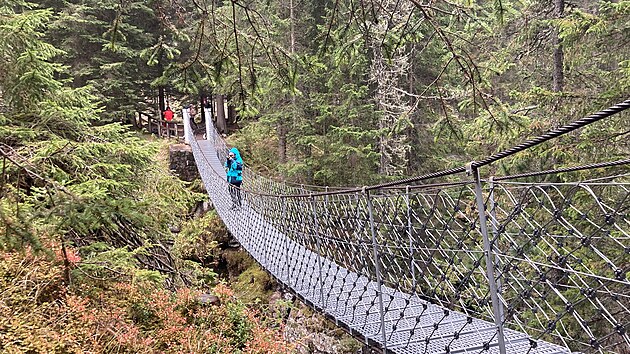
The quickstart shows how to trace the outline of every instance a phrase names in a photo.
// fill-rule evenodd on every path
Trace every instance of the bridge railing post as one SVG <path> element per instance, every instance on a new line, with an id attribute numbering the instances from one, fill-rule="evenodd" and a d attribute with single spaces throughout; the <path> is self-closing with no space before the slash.
<path id="1" fill-rule="evenodd" d="M 361 218 L 361 210 L 360 206 L 361 202 L 361 195 L 358 191 L 354 195 L 355 200 L 354 201 L 356 208 L 355 207 L 354 222 L 355 222 L 353 234 L 353 239 L 356 241 L 360 236 L 360 230 L 364 230 L 364 219 Z M 356 265 L 357 268 L 361 267 L 367 272 L 368 267 L 366 257 L 359 257 L 360 261 L 361 261 L 361 265 Z M 357 254 L 362 254 L 362 251 L 359 247 L 361 246 L 355 245 L 355 250 Z"/>
<path id="2" fill-rule="evenodd" d="M 184 141 L 186 144 L 190 144 L 189 137 L 189 133 L 191 128 L 190 123 L 189 109 L 185 108 L 183 110 L 182 108 L 182 113 L 184 128 Z"/>
<path id="3" fill-rule="evenodd" d="M 319 232 L 319 227 L 317 215 L 317 211 L 315 199 L 311 192 L 310 197 L 312 208 L 313 214 L 314 230 L 313 235 L 315 238 L 317 250 L 318 269 L 319 273 L 318 280 L 320 292 L 320 301 L 322 308 L 325 308 L 324 295 L 323 286 L 324 288 L 324 282 L 322 270 L 322 252 L 320 239 Z"/>
<path id="4" fill-rule="evenodd" d="M 387 353 L 387 337 L 385 331 L 385 317 L 383 300 L 382 287 L 383 281 L 380 267 L 378 243 L 376 237 L 376 232 L 371 197 L 368 190 L 364 186 L 363 193 L 365 194 L 367 202 L 371 236 L 374 262 L 377 281 L 377 287 L 379 303 L 379 310 L 381 326 L 383 353 Z"/>
<path id="5" fill-rule="evenodd" d="M 495 276 L 495 269 L 493 253 L 493 247 L 490 241 L 488 233 L 485 204 L 483 197 L 482 184 L 478 168 L 474 166 L 474 162 L 467 164 L 467 173 L 472 174 L 475 182 L 475 199 L 476 199 L 480 230 L 483 239 L 484 257 L 486 265 L 486 275 L 488 279 L 493 311 L 495 325 L 497 326 L 497 336 L 499 347 L 500 354 L 506 354 L 506 349 L 501 306 L 498 294 L 498 288 Z"/>
<path id="6" fill-rule="evenodd" d="M 281 197 L 282 203 L 281 229 L 284 236 L 284 253 L 286 273 L 286 279 L 287 285 L 291 286 L 290 281 L 289 253 L 289 236 L 286 218 L 287 218 L 287 202 L 286 197 Z"/>
<path id="7" fill-rule="evenodd" d="M 204 108 L 205 125 L 206 133 L 206 140 L 211 140 L 211 135 L 213 138 L 214 134 L 214 129 L 212 125 L 213 118 L 212 115 L 212 110 L 209 108 Z"/>
<path id="8" fill-rule="evenodd" d="M 405 193 L 406 213 L 407 222 L 406 229 L 409 241 L 409 265 L 412 278 L 413 285 L 412 289 L 415 291 L 417 283 L 415 271 L 415 259 L 413 239 L 412 232 L 411 209 L 410 202 L 410 187 L 408 184 L 405 189 Z"/>

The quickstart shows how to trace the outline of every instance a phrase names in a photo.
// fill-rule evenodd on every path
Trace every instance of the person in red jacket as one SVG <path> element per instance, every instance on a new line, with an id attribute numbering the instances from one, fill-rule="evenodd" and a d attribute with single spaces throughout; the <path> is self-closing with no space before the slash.
<path id="1" fill-rule="evenodd" d="M 166 109 L 163 114 L 164 118 L 166 122 L 171 122 L 173 119 L 174 114 L 169 105 L 168 107 L 167 105 Z"/>

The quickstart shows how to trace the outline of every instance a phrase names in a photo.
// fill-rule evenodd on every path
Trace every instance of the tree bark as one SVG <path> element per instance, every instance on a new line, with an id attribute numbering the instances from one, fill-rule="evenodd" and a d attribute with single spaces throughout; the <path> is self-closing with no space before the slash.
<path id="1" fill-rule="evenodd" d="M 225 111 L 224 104 L 224 96 L 220 94 L 216 94 L 218 95 L 215 95 L 216 99 L 216 116 L 217 122 L 216 122 L 218 130 L 221 133 L 227 134 L 227 124 Z"/>
<path id="2" fill-rule="evenodd" d="M 286 135 L 286 129 L 284 120 L 280 117 L 277 124 L 278 146 L 278 157 L 280 163 L 285 163 L 287 159 L 287 155 L 286 154 L 287 150 Z"/>
<path id="3" fill-rule="evenodd" d="M 158 89 L 158 100 L 159 110 L 160 116 L 165 110 L 165 96 L 164 87 L 160 86 Z"/>
<path id="4" fill-rule="evenodd" d="M 205 99 L 205 94 L 201 93 L 199 95 L 199 103 L 200 111 L 199 109 L 200 119 L 200 125 L 204 126 L 205 127 L 206 114 L 205 111 L 205 102 L 204 97 Z"/>
<path id="5" fill-rule="evenodd" d="M 414 6 L 410 3 L 402 4 L 395 0 L 380 1 L 382 11 L 390 14 L 389 21 L 384 20 L 374 24 L 371 29 L 371 45 L 373 56 L 370 71 L 370 80 L 376 84 L 375 101 L 381 115 L 379 119 L 379 128 L 383 131 L 379 141 L 379 151 L 380 155 L 379 174 L 386 176 L 404 176 L 408 170 L 411 147 L 409 133 L 409 117 L 413 109 L 409 102 L 409 98 L 398 92 L 406 89 L 405 77 L 411 68 L 411 61 L 410 53 L 404 45 L 400 45 L 388 54 L 383 51 L 382 42 L 389 29 L 403 25 Z"/>
<path id="6" fill-rule="evenodd" d="M 232 103 L 231 104 L 232 100 L 228 100 L 227 110 L 227 117 L 229 122 L 232 122 L 232 124 L 236 124 L 238 121 L 238 115 L 236 109 L 236 108 Z"/>

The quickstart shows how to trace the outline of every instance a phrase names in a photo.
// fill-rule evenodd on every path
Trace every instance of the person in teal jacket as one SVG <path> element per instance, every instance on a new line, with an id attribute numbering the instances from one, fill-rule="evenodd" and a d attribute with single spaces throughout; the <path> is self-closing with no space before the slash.
<path id="1" fill-rule="evenodd" d="M 232 208 L 234 208 L 238 205 L 240 208 L 241 204 L 241 195 L 240 190 L 242 182 L 243 161 L 239 152 L 236 147 L 230 149 L 227 159 L 224 166 L 226 170 L 227 182 L 229 183 L 230 193 L 232 200 L 233 204 Z"/>

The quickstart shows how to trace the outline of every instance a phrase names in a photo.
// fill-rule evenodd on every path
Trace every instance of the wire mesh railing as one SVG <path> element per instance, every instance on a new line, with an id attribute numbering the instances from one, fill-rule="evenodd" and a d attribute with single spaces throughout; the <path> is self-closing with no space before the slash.
<path id="1" fill-rule="evenodd" d="M 503 286 L 500 292 L 506 305 L 505 322 L 515 328 L 544 337 L 554 336 L 568 347 L 599 349 L 612 352 L 626 352 L 630 347 L 626 331 L 629 319 L 630 291 L 627 275 L 630 256 L 630 231 L 628 213 L 630 205 L 630 184 L 628 179 L 621 177 L 621 181 L 614 177 L 605 182 L 565 184 L 536 184 L 524 185 L 505 183 L 491 183 L 489 207 L 493 227 L 497 274 Z"/>
<path id="2" fill-rule="evenodd" d="M 510 176 L 481 179 L 479 167 L 629 108 L 629 101 L 568 125 L 477 163 L 460 168 L 375 186 L 337 191 L 316 190 L 274 181 L 245 168 L 241 208 L 234 209 L 222 167 L 227 151 L 227 145 L 216 132 L 209 133 L 207 141 L 190 140 L 202 178 L 220 216 L 246 249 L 274 276 L 312 306 L 322 311 L 338 324 L 372 345 L 395 353 L 566 353 L 571 352 L 624 354 L 630 352 L 630 284 L 628 277 L 630 254 L 630 160 L 625 160 Z M 602 169 L 607 172 L 600 179 L 570 183 L 544 182 L 546 176 L 587 169 Z M 517 182 L 527 176 L 530 182 Z"/>

